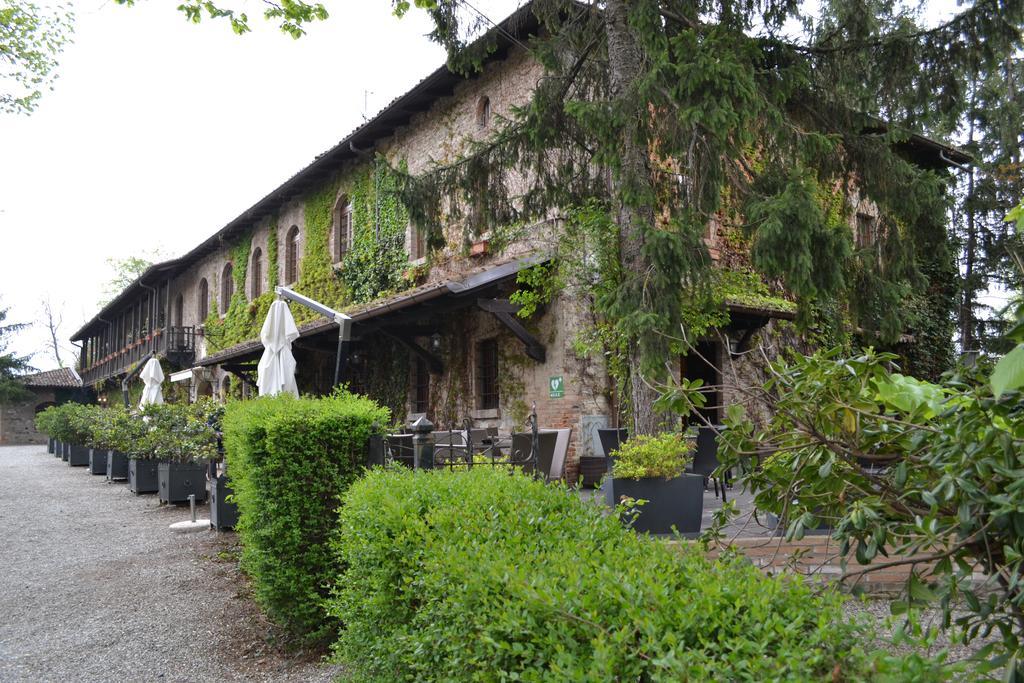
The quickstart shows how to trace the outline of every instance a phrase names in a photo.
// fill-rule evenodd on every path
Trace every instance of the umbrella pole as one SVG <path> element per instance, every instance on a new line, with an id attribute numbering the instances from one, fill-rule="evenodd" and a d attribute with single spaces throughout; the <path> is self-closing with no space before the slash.
<path id="1" fill-rule="evenodd" d="M 346 368 L 348 359 L 350 343 L 346 336 L 343 326 L 339 336 L 337 349 L 335 371 L 332 389 L 338 386 L 343 372 Z"/>

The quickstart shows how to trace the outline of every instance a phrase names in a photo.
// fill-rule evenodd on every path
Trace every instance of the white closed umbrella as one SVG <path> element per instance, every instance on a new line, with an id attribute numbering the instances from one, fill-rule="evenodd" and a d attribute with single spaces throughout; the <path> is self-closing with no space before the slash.
<path id="1" fill-rule="evenodd" d="M 272 396 L 285 391 L 297 397 L 299 394 L 295 378 L 296 364 L 291 348 L 292 342 L 300 336 L 293 317 L 286 302 L 277 300 L 272 303 L 260 335 L 265 350 L 259 362 L 257 384 L 260 396 Z"/>
<path id="2" fill-rule="evenodd" d="M 140 402 L 140 408 L 146 405 L 163 404 L 163 399 L 161 385 L 164 379 L 164 375 L 159 361 L 155 358 L 151 358 L 146 364 L 143 369 L 140 376 L 144 383 L 145 387 Z"/>

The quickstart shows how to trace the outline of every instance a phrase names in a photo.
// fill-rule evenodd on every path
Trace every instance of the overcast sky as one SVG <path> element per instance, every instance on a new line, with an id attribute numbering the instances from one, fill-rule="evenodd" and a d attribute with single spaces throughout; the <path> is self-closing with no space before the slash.
<path id="1" fill-rule="evenodd" d="M 166 258 L 180 255 L 213 233 L 345 135 L 444 61 L 443 51 L 428 41 L 429 19 L 417 11 L 398 21 L 391 13 L 391 0 L 350 0 L 328 4 L 333 16 L 297 42 L 260 18 L 262 4 L 247 6 L 254 32 L 239 38 L 222 22 L 187 23 L 171 1 L 153 0 L 128 9 L 103 0 L 77 0 L 74 43 L 63 54 L 59 81 L 32 116 L 0 115 L 0 307 L 10 307 L 8 322 L 41 321 L 40 301 L 48 297 L 65 316 L 61 329 L 65 339 L 96 313 L 103 289 L 111 274 L 105 259 L 160 250 Z M 33 363 L 39 370 L 57 367 L 52 355 L 44 351 L 46 328 L 39 324 L 15 337 L 11 346 L 20 353 L 34 354 Z M 514 0 L 481 1 L 473 4 L 497 21 L 518 5 Z"/>

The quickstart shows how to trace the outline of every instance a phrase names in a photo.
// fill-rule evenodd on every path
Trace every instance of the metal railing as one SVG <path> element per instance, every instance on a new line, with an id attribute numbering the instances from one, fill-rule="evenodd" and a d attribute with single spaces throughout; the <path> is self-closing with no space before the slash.
<path id="1" fill-rule="evenodd" d="M 83 383 L 88 385 L 121 375 L 130 370 L 132 366 L 149 354 L 166 356 L 177 364 L 190 364 L 194 358 L 196 329 L 190 326 L 160 328 L 129 343 L 124 347 L 99 359 L 81 371 Z"/>

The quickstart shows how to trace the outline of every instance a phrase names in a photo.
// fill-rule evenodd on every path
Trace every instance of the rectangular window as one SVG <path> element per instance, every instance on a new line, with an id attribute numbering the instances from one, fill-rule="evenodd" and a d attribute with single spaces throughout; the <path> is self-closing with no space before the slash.
<path id="1" fill-rule="evenodd" d="M 336 235 L 337 245 L 337 260 L 339 263 L 351 248 L 353 240 L 353 222 L 352 218 L 353 210 L 351 204 L 347 204 L 339 213 L 338 218 L 338 226 Z"/>
<path id="2" fill-rule="evenodd" d="M 427 256 L 426 230 L 418 229 L 415 225 L 410 225 L 409 229 L 410 233 L 410 260 L 414 261 Z"/>
<path id="3" fill-rule="evenodd" d="M 425 413 L 429 410 L 430 376 L 427 364 L 423 359 L 417 359 L 415 362 L 413 382 L 413 413 Z"/>
<path id="4" fill-rule="evenodd" d="M 477 406 L 481 410 L 497 409 L 499 405 L 498 372 L 498 351 L 496 339 L 489 339 L 478 342 L 476 346 L 476 372 Z"/>
<path id="5" fill-rule="evenodd" d="M 858 213 L 855 240 L 857 247 L 862 248 L 868 248 L 875 244 L 877 237 L 877 218 L 868 214 Z"/>

